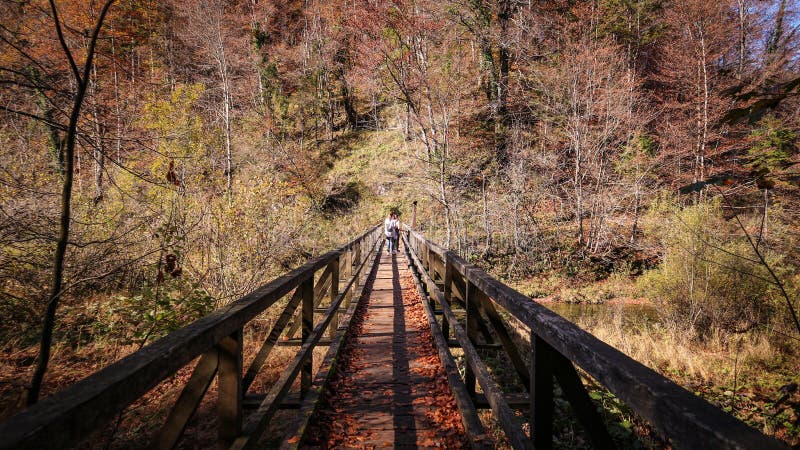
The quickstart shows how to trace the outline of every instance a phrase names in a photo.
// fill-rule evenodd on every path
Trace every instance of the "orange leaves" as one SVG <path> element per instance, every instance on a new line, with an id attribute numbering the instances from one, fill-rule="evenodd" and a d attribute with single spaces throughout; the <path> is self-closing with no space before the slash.
<path id="1" fill-rule="evenodd" d="M 401 291 L 392 295 L 381 289 L 368 297 L 357 312 L 355 324 L 344 347 L 336 373 L 331 381 L 323 403 L 307 434 L 310 446 L 366 448 L 413 444 L 425 448 L 466 448 L 461 417 L 449 388 L 446 375 L 433 345 L 430 329 L 410 274 L 401 268 L 399 278 Z"/>
<path id="2" fill-rule="evenodd" d="M 167 173 L 165 177 L 167 181 L 168 182 L 176 186 L 180 186 L 181 184 L 179 179 L 175 172 L 174 161 L 170 160 Z"/>
<path id="3" fill-rule="evenodd" d="M 182 274 L 182 268 L 177 265 L 177 255 L 169 253 L 165 257 L 165 262 L 164 267 L 167 273 L 168 273 L 174 278 L 176 278 Z M 159 282 L 163 282 L 164 276 L 161 270 L 159 269 L 157 281 Z"/>

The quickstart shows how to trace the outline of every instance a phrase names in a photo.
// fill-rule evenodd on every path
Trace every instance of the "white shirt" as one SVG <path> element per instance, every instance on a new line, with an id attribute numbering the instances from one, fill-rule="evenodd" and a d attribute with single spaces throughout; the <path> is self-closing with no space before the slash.
<path id="1" fill-rule="evenodd" d="M 397 237 L 400 224 L 399 220 L 391 218 L 386 218 L 384 225 L 384 232 L 386 237 Z"/>

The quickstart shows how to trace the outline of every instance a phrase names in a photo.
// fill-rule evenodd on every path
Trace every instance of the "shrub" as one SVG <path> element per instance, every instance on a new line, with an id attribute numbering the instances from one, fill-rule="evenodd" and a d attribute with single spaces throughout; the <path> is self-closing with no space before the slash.
<path id="1" fill-rule="evenodd" d="M 725 220 L 717 202 L 705 202 L 681 209 L 672 205 L 665 208 L 666 212 L 653 231 L 659 239 L 663 249 L 663 258 L 659 267 L 646 273 L 639 281 L 639 286 L 645 295 L 654 299 L 668 320 L 683 328 L 692 330 L 702 337 L 707 336 L 714 330 L 741 331 L 765 322 L 771 316 L 773 309 L 770 299 L 771 283 L 766 280 L 769 276 L 765 268 L 756 259 L 746 238 L 737 226 Z"/>

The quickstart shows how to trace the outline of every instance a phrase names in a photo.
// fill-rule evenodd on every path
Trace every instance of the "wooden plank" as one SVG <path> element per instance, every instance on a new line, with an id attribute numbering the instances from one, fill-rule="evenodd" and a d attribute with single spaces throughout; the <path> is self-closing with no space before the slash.
<path id="1" fill-rule="evenodd" d="M 351 250 L 348 244 L 344 250 L 343 254 L 340 258 L 340 274 L 346 279 L 352 276 Z"/>
<path id="2" fill-rule="evenodd" d="M 502 350 L 503 348 L 502 344 L 491 344 L 473 343 L 473 347 L 480 350 Z M 461 348 L 460 343 L 456 340 L 451 339 L 448 343 L 450 348 Z M 440 311 L 436 314 L 442 314 Z"/>
<path id="3" fill-rule="evenodd" d="M 495 418 L 499 423 L 507 438 L 515 449 L 533 449 L 532 444 L 517 422 L 514 413 L 505 400 L 503 392 L 491 375 L 476 350 L 472 345 L 467 336 L 465 331 L 456 320 L 442 293 L 431 278 L 426 272 L 421 270 L 420 274 L 428 285 L 431 292 L 438 300 L 446 317 L 450 320 L 455 337 L 460 343 L 468 363 L 472 369 L 478 382 L 491 406 Z M 415 255 L 410 254 L 416 264 L 420 264 Z"/>
<path id="4" fill-rule="evenodd" d="M 523 411 L 529 411 L 530 407 L 530 399 L 529 395 L 526 391 L 525 393 L 504 393 L 504 399 L 512 409 Z M 476 408 L 481 409 L 488 409 L 491 407 L 484 394 L 476 394 L 474 401 Z"/>
<path id="5" fill-rule="evenodd" d="M 242 352 L 243 346 L 242 329 L 225 338 L 217 345 L 218 363 L 218 401 L 217 405 L 218 415 L 218 441 L 221 447 L 228 447 L 241 434 L 242 420 L 242 401 L 243 397 L 242 382 Z"/>
<path id="6" fill-rule="evenodd" d="M 243 410 L 250 410 L 257 409 L 266 398 L 266 394 L 257 393 L 255 394 L 246 394 L 243 399 Z M 289 395 L 281 402 L 280 409 L 285 410 L 295 410 L 300 408 L 302 401 L 298 394 L 294 395 Z"/>
<path id="7" fill-rule="evenodd" d="M 700 445 L 716 448 L 744 449 L 749 448 L 786 448 L 782 443 L 761 433 L 632 359 L 522 294 L 492 278 L 482 270 L 454 254 L 450 258 L 455 269 L 507 311 L 533 330 L 557 352 L 576 364 L 627 404 L 631 409 L 644 418 L 665 436 L 669 437 L 677 447 L 691 448 Z M 428 243 L 432 251 L 446 252 L 441 247 Z"/>
<path id="8" fill-rule="evenodd" d="M 530 419 L 531 437 L 537 450 L 548 450 L 552 448 L 553 440 L 554 398 L 553 385 L 553 365 L 552 350 L 546 343 L 532 332 L 531 337 L 531 345 L 530 393 Z"/>
<path id="9" fill-rule="evenodd" d="M 309 335 L 307 340 L 271 388 L 266 397 L 257 410 L 249 416 L 243 428 L 243 433 L 230 448 L 230 450 L 255 448 L 261 435 L 276 412 L 280 409 L 280 405 L 303 366 L 304 362 L 321 338 L 332 317 L 332 312 L 340 306 L 345 296 L 341 292 L 335 302 L 329 306 L 329 310 Z M 350 290 L 352 286 L 359 278 L 360 269 L 356 276 L 352 277 L 344 289 L 344 293 Z M 362 261 L 362 266 L 366 261 Z"/>
<path id="10" fill-rule="evenodd" d="M 353 254 L 353 265 L 356 266 L 360 264 L 361 262 L 361 251 L 362 249 L 360 244 L 356 244 L 355 247 Z"/>
<path id="11" fill-rule="evenodd" d="M 332 282 L 332 265 L 335 261 L 331 261 L 320 275 L 317 282 L 314 287 L 313 297 L 315 301 L 315 306 L 321 305 L 321 301 L 327 293 Z M 338 261 L 338 255 L 333 259 Z"/>
<path id="12" fill-rule="evenodd" d="M 303 343 L 302 338 L 293 338 L 295 339 L 282 340 L 277 342 L 276 345 L 278 347 L 300 347 Z M 320 339 L 317 344 L 319 346 L 327 346 L 331 344 L 331 339 Z M 327 309 L 321 313 L 327 312 Z"/>
<path id="13" fill-rule="evenodd" d="M 183 433 L 188 423 L 202 400 L 217 372 L 218 362 L 217 350 L 211 350 L 202 356 L 195 367 L 190 378 L 170 412 L 168 417 L 154 441 L 153 447 L 160 450 L 168 450 L 175 447 Z"/>
<path id="14" fill-rule="evenodd" d="M 562 392 L 572 406 L 572 408 L 590 439 L 594 448 L 603 450 L 616 448 L 602 418 L 588 394 L 577 372 L 571 362 L 561 355 L 551 351 L 555 376 L 562 388 Z M 547 345 L 540 342 L 537 345 Z"/>
<path id="15" fill-rule="evenodd" d="M 461 378 L 456 364 L 440 329 L 430 301 L 425 292 L 419 279 L 420 275 L 421 265 L 415 265 L 414 260 L 419 264 L 419 260 L 410 250 L 406 245 L 406 252 L 412 271 L 415 275 L 414 281 L 421 298 L 423 307 L 430 327 L 439 358 L 447 375 L 448 383 L 453 394 L 462 417 L 462 422 L 472 449 L 488 449 L 493 448 L 492 442 L 480 420 L 467 388 Z"/>
<path id="16" fill-rule="evenodd" d="M 160 382 L 211 348 L 268 308 L 316 271 L 329 263 L 342 250 L 334 250 L 311 260 L 295 270 L 275 279 L 236 301 L 151 344 L 30 407 L 0 423 L 0 449 L 32 448 L 36 449 L 59 448 L 75 446 L 89 436 L 91 431 L 101 427 Z M 360 240 L 376 230 L 377 225 L 355 239 Z"/>

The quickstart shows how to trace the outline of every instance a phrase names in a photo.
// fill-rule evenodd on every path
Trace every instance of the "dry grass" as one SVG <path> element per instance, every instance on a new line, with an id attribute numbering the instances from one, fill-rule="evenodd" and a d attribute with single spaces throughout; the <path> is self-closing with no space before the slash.
<path id="1" fill-rule="evenodd" d="M 591 325 L 578 323 L 603 341 L 613 346 L 637 361 L 662 373 L 678 374 L 683 378 L 714 384 L 731 382 L 735 364 L 738 377 L 745 376 L 751 372 L 758 372 L 766 362 L 775 360 L 779 352 L 764 333 L 741 336 L 732 336 L 715 332 L 710 338 L 699 341 L 689 333 L 675 328 L 658 325 L 644 325 L 637 330 L 624 327 L 618 314 L 613 314 L 610 321 L 593 321 Z"/>
<path id="2" fill-rule="evenodd" d="M 576 320 L 578 325 L 619 350 L 763 432 L 776 437 L 791 445 L 800 444 L 800 394 L 791 387 L 799 382 L 800 358 L 793 349 L 796 345 L 780 333 L 760 331 L 738 334 L 716 332 L 703 339 L 683 330 L 658 323 L 644 323 L 632 327 L 628 321 L 622 319 L 619 308 L 608 308 L 608 315 Z"/>

